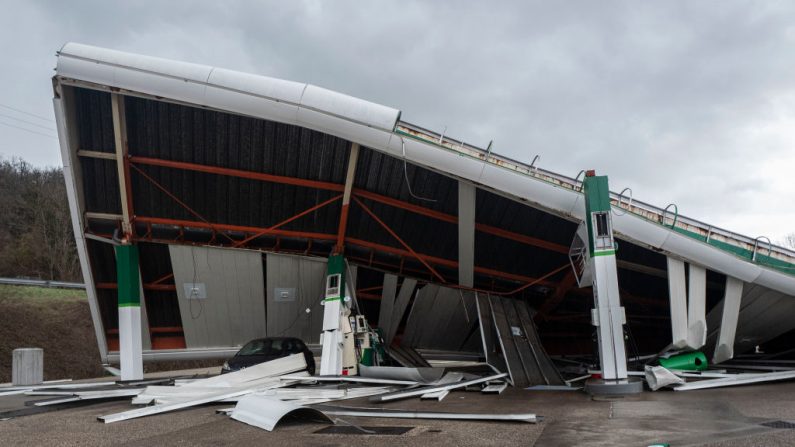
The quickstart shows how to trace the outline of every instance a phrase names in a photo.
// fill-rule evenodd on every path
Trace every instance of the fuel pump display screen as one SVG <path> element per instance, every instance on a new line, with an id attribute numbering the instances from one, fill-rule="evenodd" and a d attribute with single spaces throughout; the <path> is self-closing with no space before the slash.
<path id="1" fill-rule="evenodd" d="M 331 297 L 336 297 L 340 295 L 340 286 L 341 274 L 334 274 L 327 277 L 326 294 L 327 299 Z"/>

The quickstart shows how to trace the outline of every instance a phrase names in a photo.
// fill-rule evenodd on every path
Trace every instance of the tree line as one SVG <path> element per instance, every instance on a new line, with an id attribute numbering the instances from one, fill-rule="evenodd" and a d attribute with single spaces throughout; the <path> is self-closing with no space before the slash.
<path id="1" fill-rule="evenodd" d="M 0 277 L 25 278 L 82 282 L 81 274 L 75 244 L 62 169 L 58 168 L 37 168 L 18 158 L 8 160 L 0 159 Z"/>

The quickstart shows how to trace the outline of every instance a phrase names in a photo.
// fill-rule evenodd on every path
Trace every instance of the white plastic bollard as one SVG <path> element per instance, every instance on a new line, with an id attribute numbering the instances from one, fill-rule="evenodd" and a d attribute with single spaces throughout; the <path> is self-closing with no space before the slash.
<path id="1" fill-rule="evenodd" d="M 12 382 L 14 386 L 25 385 L 35 385 L 43 382 L 43 349 L 39 348 L 19 348 L 13 350 L 12 357 Z"/>

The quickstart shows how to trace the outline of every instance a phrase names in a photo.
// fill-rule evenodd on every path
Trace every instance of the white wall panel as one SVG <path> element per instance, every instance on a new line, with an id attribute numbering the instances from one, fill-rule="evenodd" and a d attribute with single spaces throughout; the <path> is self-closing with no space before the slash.
<path id="1" fill-rule="evenodd" d="M 240 345 L 252 339 L 266 336 L 265 296 L 261 253 L 254 251 L 174 245 L 169 245 L 183 328 L 187 348 L 226 347 Z M 184 284 L 203 284 L 207 297 L 188 299 Z"/>

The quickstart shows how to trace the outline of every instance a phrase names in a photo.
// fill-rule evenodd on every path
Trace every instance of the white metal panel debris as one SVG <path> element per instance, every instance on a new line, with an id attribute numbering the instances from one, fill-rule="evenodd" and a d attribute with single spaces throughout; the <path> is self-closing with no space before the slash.
<path id="1" fill-rule="evenodd" d="M 286 375 L 281 377 L 282 380 L 292 380 L 299 379 L 306 383 L 311 382 L 345 382 L 364 383 L 377 384 L 400 385 L 410 386 L 419 384 L 419 382 L 411 380 L 398 380 L 374 378 L 370 377 L 348 376 L 321 376 L 303 377 L 296 375 Z"/>
<path id="2" fill-rule="evenodd" d="M 445 390 L 451 390 L 459 388 L 464 388 L 470 385 L 478 384 L 496 380 L 506 377 L 507 373 L 503 373 L 494 375 L 470 380 L 457 383 L 439 386 L 434 386 L 405 391 L 400 391 L 393 393 L 382 395 L 372 397 L 370 400 L 376 402 L 382 402 L 407 398 L 409 397 L 420 396 L 427 393 Z"/>
<path id="3" fill-rule="evenodd" d="M 361 377 L 394 380 L 409 381 L 423 383 L 430 383 L 435 382 L 441 379 L 444 373 L 444 368 L 427 368 L 423 367 L 419 368 L 376 366 L 369 366 L 359 365 Z"/>
<path id="4" fill-rule="evenodd" d="M 392 418 L 423 419 L 469 420 L 494 421 L 505 421 L 535 423 L 537 422 L 537 416 L 532 413 L 498 414 L 472 413 L 421 412 L 406 411 L 374 410 L 370 409 L 341 408 L 337 409 L 323 409 L 324 414 L 338 416 L 367 417 Z"/>
<path id="5" fill-rule="evenodd" d="M 421 395 L 420 398 L 426 400 L 435 400 L 440 401 L 444 399 L 449 393 L 449 390 L 442 390 L 440 391 L 432 392 Z"/>
<path id="6" fill-rule="evenodd" d="M 795 379 L 795 371 L 779 371 L 768 373 L 759 373 L 737 374 L 732 377 L 713 379 L 687 383 L 674 388 L 677 391 L 683 391 L 712 388 L 742 385 L 757 383 L 790 380 Z"/>
<path id="7" fill-rule="evenodd" d="M 508 384 L 504 382 L 503 383 L 495 384 L 490 384 L 485 387 L 481 390 L 482 393 L 489 394 L 500 394 L 507 388 Z"/>
<path id="8" fill-rule="evenodd" d="M 270 431 L 287 415 L 294 415 L 302 413 L 317 420 L 321 420 L 329 423 L 333 423 L 331 419 L 322 412 L 311 408 L 301 406 L 294 403 L 284 401 L 271 397 L 259 395 L 249 395 L 241 397 L 236 406 L 230 415 L 233 419 Z"/>
<path id="9" fill-rule="evenodd" d="M 685 383 L 684 379 L 676 375 L 669 370 L 661 366 L 651 366 L 647 365 L 645 369 L 645 378 L 650 389 L 654 391 L 666 386 L 677 385 Z"/>

